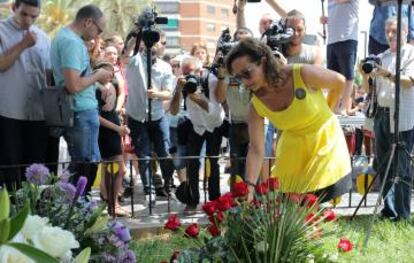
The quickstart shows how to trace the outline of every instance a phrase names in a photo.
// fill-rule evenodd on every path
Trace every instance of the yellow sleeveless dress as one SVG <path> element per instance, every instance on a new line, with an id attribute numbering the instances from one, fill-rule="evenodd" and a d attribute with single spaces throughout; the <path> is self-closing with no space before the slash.
<path id="1" fill-rule="evenodd" d="M 272 111 L 256 96 L 252 96 L 252 103 L 256 111 L 260 116 L 265 117 L 279 129 L 283 131 L 278 143 L 276 151 L 276 162 L 272 169 L 272 176 L 279 178 L 282 193 L 300 193 L 311 192 L 325 188 L 332 185 L 351 172 L 350 158 L 343 132 L 338 120 L 329 107 L 321 90 L 316 91 L 308 89 L 305 85 L 300 74 L 301 64 L 293 64 L 294 88 L 294 98 L 291 104 L 287 109 L 280 111 Z"/>

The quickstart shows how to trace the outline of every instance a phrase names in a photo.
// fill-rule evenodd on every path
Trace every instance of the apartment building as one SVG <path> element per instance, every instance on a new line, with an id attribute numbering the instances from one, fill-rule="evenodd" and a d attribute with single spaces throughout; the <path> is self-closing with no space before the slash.
<path id="1" fill-rule="evenodd" d="M 161 27 L 166 32 L 167 38 L 167 49 L 166 53 L 175 54 L 179 53 L 183 50 L 190 51 L 192 44 L 198 42 L 206 42 L 211 55 L 214 55 L 217 40 L 222 30 L 228 27 L 234 32 L 236 25 L 236 18 L 232 11 L 234 0 L 154 0 L 153 2 L 157 7 L 160 16 L 164 16 L 169 18 L 168 24 Z"/>

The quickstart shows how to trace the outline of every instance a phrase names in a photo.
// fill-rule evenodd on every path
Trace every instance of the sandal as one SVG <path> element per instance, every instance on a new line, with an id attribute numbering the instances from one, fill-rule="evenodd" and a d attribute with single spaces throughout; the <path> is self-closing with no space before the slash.
<path id="1" fill-rule="evenodd" d="M 130 212 L 120 206 L 117 206 L 115 209 L 115 216 L 120 217 L 130 217 Z"/>

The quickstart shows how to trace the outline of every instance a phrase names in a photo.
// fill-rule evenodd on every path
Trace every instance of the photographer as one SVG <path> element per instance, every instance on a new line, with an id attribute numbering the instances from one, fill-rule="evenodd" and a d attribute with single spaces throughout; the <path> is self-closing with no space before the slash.
<path id="1" fill-rule="evenodd" d="M 155 56 L 163 47 L 163 43 L 159 41 L 148 51 L 152 53 L 151 70 L 151 89 L 147 88 L 147 48 L 130 58 L 126 70 L 126 78 L 128 85 L 128 98 L 126 108 L 128 119 L 128 125 L 131 131 L 131 136 L 136 155 L 140 158 L 139 167 L 142 182 L 144 186 L 144 194 L 148 196 L 154 194 L 150 186 L 154 183 L 150 181 L 150 161 L 153 146 L 155 152 L 160 159 L 160 166 L 164 183 L 164 189 L 167 195 L 170 193 L 169 185 L 174 169 L 171 159 L 161 159 L 169 156 L 169 123 L 163 106 L 163 102 L 171 99 L 171 93 L 173 82 L 173 76 L 171 66 L 167 63 Z M 131 50 L 134 46 L 127 42 L 128 48 L 125 53 L 129 54 Z M 141 43 L 140 39 L 131 39 L 136 43 Z M 148 105 L 148 98 L 152 99 L 150 109 Z M 149 120 L 148 111 L 150 111 L 151 117 L 151 121 Z M 151 200 L 156 200 L 151 197 Z"/>
<path id="2" fill-rule="evenodd" d="M 224 111 L 220 103 L 216 101 L 214 93 L 217 83 L 217 78 L 213 73 L 208 73 L 205 80 L 199 80 L 199 74 L 201 67 L 200 61 L 197 58 L 189 57 L 182 60 L 182 67 L 183 77 L 177 79 L 177 86 L 171 102 L 170 111 L 174 116 L 179 110 L 181 98 L 185 99 L 185 104 L 191 127 L 185 135 L 187 138 L 187 151 L 189 156 L 200 156 L 201 148 L 205 140 L 206 142 L 206 152 L 207 156 L 218 156 L 222 139 L 222 132 L 220 128 L 223 123 L 224 117 Z M 188 214 L 194 213 L 200 200 L 199 187 L 199 172 L 200 162 L 198 158 L 188 159 L 187 176 L 190 184 L 191 198 L 188 202 L 184 212 Z M 211 173 L 208 179 L 208 184 L 209 200 L 216 200 L 220 195 L 220 189 L 218 157 L 210 157 Z M 202 81 L 206 81 L 209 85 L 201 85 Z M 183 131 L 178 130 L 178 136 L 184 136 L 179 133 Z"/>
<path id="3" fill-rule="evenodd" d="M 400 178 L 394 185 L 394 180 L 397 174 L 389 174 L 383 193 L 384 207 L 381 213 L 383 217 L 393 220 L 409 219 L 410 215 L 411 185 L 412 180 L 411 173 L 410 157 L 406 152 L 411 153 L 413 147 L 414 121 L 412 114 L 414 110 L 414 65 L 414 47 L 406 42 L 408 30 L 407 20 L 403 18 L 401 30 L 401 70 L 400 83 L 401 89 L 399 113 L 399 137 L 403 144 L 399 149 L 399 169 L 398 174 Z M 365 60 L 365 63 L 361 63 L 360 68 L 364 79 L 363 86 L 368 90 L 368 77 L 374 78 L 378 106 L 376 114 L 374 118 L 374 127 L 376 147 L 376 167 L 377 171 L 380 175 L 381 180 L 384 180 L 386 167 L 391 149 L 391 143 L 394 131 L 395 94 L 394 75 L 397 45 L 397 17 L 390 17 L 385 24 L 385 31 L 387 40 L 390 48 L 383 53 L 379 54 L 379 61 L 373 61 Z M 377 64 L 381 61 L 382 65 Z M 391 167 L 390 172 L 394 171 Z"/>

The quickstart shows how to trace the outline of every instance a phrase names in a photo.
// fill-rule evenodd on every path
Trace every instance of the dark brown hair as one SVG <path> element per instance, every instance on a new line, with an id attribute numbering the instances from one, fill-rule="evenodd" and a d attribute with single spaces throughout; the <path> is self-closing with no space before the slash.
<path id="1" fill-rule="evenodd" d="M 209 52 L 206 43 L 202 42 L 196 42 L 198 43 L 194 43 L 191 49 L 190 53 L 193 57 L 195 53 L 198 49 L 204 49 L 206 52 L 206 61 L 202 63 L 205 64 L 202 66 L 209 66 L 211 62 Z"/>
<path id="2" fill-rule="evenodd" d="M 249 57 L 251 62 L 257 62 L 261 60 L 263 64 L 264 74 L 266 81 L 272 86 L 278 86 L 285 77 L 285 73 L 283 71 L 283 65 L 282 61 L 273 54 L 271 49 L 265 44 L 255 39 L 251 38 L 247 38 L 240 41 L 228 54 L 225 59 L 225 65 L 228 72 L 232 75 L 232 64 L 235 59 L 245 56 Z M 262 58 L 266 58 L 263 61 Z"/>

